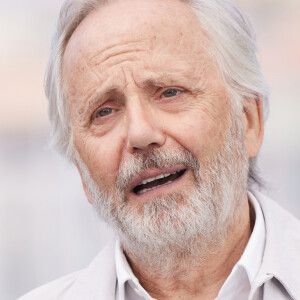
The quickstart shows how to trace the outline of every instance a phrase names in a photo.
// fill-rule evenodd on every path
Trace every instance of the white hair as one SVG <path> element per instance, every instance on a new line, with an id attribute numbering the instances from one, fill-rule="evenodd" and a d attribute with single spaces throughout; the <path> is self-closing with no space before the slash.
<path id="1" fill-rule="evenodd" d="M 268 104 L 268 87 L 266 83 L 256 56 L 257 49 L 254 32 L 247 18 L 235 4 L 225 0 L 180 0 L 188 5 L 198 18 L 201 27 L 208 37 L 210 45 L 210 54 L 212 59 L 218 67 L 232 100 L 236 102 L 241 110 L 243 102 L 250 98 L 262 101 L 264 108 L 264 115 L 266 119 Z M 49 116 L 51 124 L 51 142 L 59 152 L 63 154 L 69 159 L 73 159 L 73 152 L 72 129 L 69 117 L 67 102 L 65 98 L 63 86 L 62 69 L 63 56 L 68 42 L 70 38 L 83 19 L 92 11 L 114 0 L 66 0 L 61 9 L 53 42 L 51 55 L 46 73 L 45 84 L 45 91 L 49 101 Z M 261 186 L 262 182 L 257 169 L 256 158 L 251 158 L 249 162 L 248 187 L 255 183 Z"/>

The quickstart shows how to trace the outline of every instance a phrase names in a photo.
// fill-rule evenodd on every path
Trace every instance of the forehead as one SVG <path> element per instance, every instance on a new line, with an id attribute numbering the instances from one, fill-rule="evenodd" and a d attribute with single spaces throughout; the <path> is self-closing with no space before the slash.
<path id="1" fill-rule="evenodd" d="M 133 51 L 140 50 L 151 52 L 156 51 L 163 56 L 180 55 L 184 60 L 191 56 L 200 54 L 206 46 L 207 40 L 200 28 L 199 22 L 187 5 L 178 0 L 116 0 L 109 4 L 94 11 L 83 20 L 73 34 L 67 46 L 64 57 L 64 66 L 72 65 L 81 58 L 84 58 L 87 64 L 91 64 L 100 63 L 106 60 L 112 54 L 117 51 L 123 54 L 122 45 L 125 51 L 130 51 L 131 47 Z"/>

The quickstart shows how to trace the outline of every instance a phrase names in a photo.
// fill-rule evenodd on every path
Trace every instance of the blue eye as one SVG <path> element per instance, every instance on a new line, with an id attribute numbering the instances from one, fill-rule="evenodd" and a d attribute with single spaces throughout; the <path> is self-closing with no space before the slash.
<path id="1" fill-rule="evenodd" d="M 96 117 L 104 117 L 112 113 L 113 111 L 113 109 L 111 108 L 105 108 L 97 112 Z"/>
<path id="2" fill-rule="evenodd" d="M 162 93 L 163 97 L 168 98 L 176 96 L 180 93 L 179 92 L 177 89 L 171 88 L 173 89 L 168 89 L 166 90 Z"/>

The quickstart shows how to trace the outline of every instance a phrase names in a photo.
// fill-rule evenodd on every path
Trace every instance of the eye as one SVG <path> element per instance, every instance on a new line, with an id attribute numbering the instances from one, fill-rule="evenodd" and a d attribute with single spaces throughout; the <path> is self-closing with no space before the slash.
<path id="1" fill-rule="evenodd" d="M 177 96 L 180 92 L 179 90 L 174 88 L 169 88 L 171 89 L 168 89 L 162 92 L 162 96 L 165 98 L 168 98 Z"/>
<path id="2" fill-rule="evenodd" d="M 112 113 L 113 113 L 114 109 L 110 108 L 105 108 L 101 110 L 96 113 L 95 118 L 100 117 L 104 117 Z"/>

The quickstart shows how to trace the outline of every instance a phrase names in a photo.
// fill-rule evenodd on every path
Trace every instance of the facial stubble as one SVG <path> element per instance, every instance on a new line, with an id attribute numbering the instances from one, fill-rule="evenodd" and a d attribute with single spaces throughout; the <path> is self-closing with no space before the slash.
<path id="1" fill-rule="evenodd" d="M 112 193 L 109 189 L 100 188 L 101 184 L 97 184 L 91 177 L 86 166 L 79 156 L 76 160 L 94 206 L 99 215 L 117 230 L 122 245 L 127 255 L 135 259 L 142 265 L 167 277 L 177 269 L 177 265 L 192 264 L 199 266 L 204 262 L 207 255 L 217 251 L 225 241 L 228 232 L 236 223 L 240 216 L 245 197 L 248 169 L 248 160 L 246 155 L 242 125 L 239 118 L 235 116 L 230 119 L 228 129 L 224 135 L 224 141 L 222 146 L 212 158 L 198 160 L 191 152 L 180 146 L 170 149 L 156 149 L 146 154 L 135 154 L 124 156 L 120 165 L 116 179 L 116 193 Z M 141 205 L 132 206 L 126 197 L 126 192 L 129 183 L 132 178 L 150 167 L 162 168 L 178 164 L 182 164 L 193 173 L 192 188 L 153 199 Z"/>

